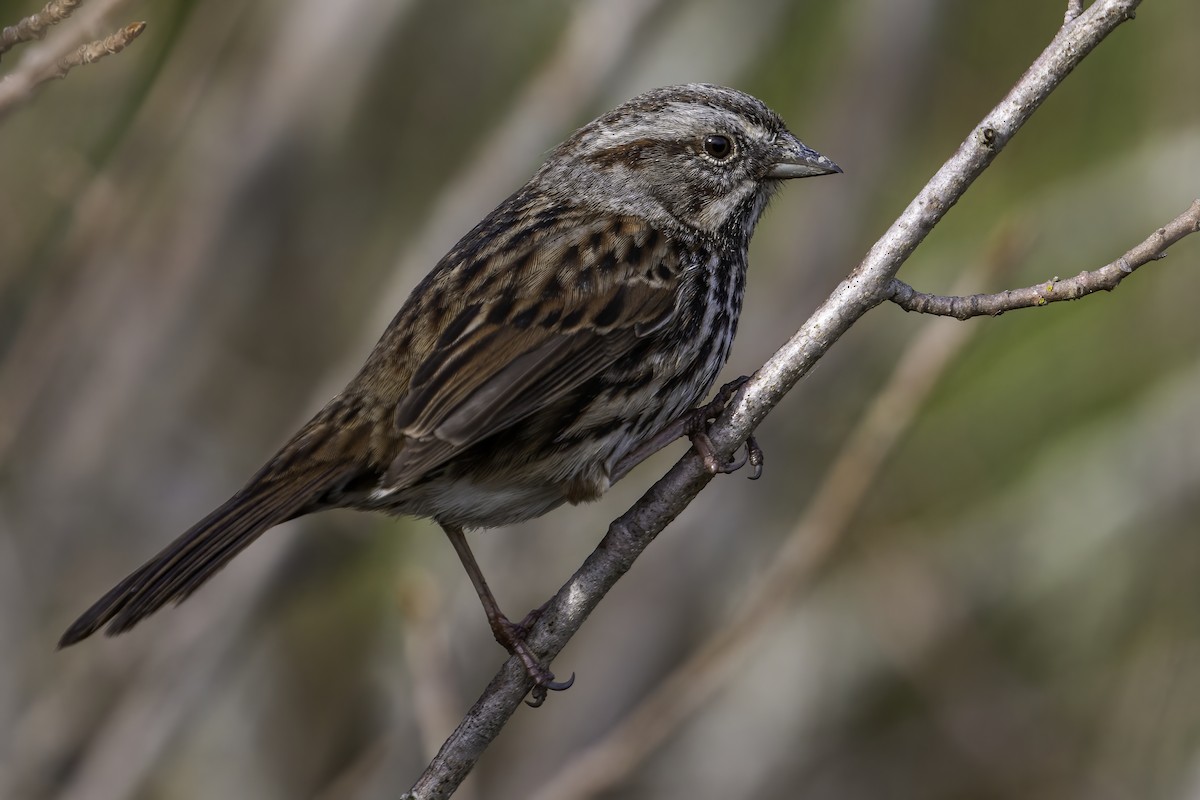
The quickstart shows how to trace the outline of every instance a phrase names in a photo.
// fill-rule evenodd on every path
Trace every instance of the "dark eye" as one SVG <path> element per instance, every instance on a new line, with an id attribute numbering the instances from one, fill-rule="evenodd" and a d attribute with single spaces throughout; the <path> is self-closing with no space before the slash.
<path id="1" fill-rule="evenodd" d="M 708 134 L 703 140 L 703 148 L 706 154 L 719 161 L 727 159 L 733 152 L 733 144 L 730 138 L 724 135 L 718 134 Z"/>

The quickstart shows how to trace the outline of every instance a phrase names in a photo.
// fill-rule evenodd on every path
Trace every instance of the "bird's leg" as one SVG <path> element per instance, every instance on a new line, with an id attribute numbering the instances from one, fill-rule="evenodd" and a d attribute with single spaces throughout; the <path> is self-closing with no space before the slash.
<path id="1" fill-rule="evenodd" d="M 662 429 L 652 437 L 638 445 L 619 462 L 611 478 L 614 483 L 647 458 L 679 438 L 687 436 L 710 473 L 732 473 L 748 463 L 752 466 L 751 480 L 758 479 L 762 474 L 763 452 L 753 435 L 747 438 L 745 454 L 724 464 L 719 463 L 714 446 L 707 434 L 707 428 L 726 408 L 736 392 L 749 380 L 748 376 L 742 376 L 722 386 L 709 403 L 685 412 Z"/>
<path id="2" fill-rule="evenodd" d="M 509 653 L 518 657 L 534 684 L 528 704 L 533 707 L 540 706 L 546 698 L 547 690 L 560 691 L 567 689 L 574 683 L 574 674 L 566 681 L 556 681 L 554 674 L 538 660 L 525 642 L 528 630 L 548 605 L 549 601 L 530 612 L 520 623 L 514 624 L 502 613 L 470 549 L 462 528 L 458 526 L 441 524 L 470 579 L 482 604 L 494 637 Z"/>

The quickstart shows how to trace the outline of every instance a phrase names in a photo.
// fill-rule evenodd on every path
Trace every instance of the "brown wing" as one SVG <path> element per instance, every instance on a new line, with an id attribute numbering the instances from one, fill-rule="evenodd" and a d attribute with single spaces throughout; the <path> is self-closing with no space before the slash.
<path id="1" fill-rule="evenodd" d="M 414 370 L 408 389 L 396 408 L 395 425 L 406 440 L 383 480 L 387 487 L 402 488 L 471 445 L 548 406 L 611 364 L 644 336 L 666 323 L 674 315 L 681 267 L 679 256 L 658 233 L 631 219 L 615 226 L 611 220 L 589 226 L 576 226 L 553 240 L 542 239 L 529 251 L 511 251 L 503 269 L 518 263 L 533 276 L 554 275 L 552 280 L 509 281 L 511 290 L 463 307 Z"/>

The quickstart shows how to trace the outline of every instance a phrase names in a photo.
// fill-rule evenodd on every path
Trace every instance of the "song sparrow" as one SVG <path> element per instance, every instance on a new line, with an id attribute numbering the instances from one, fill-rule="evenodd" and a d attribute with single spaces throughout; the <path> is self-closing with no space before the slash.
<path id="1" fill-rule="evenodd" d="M 502 616 L 467 545 L 463 529 L 492 527 L 536 517 L 565 502 L 593 501 L 608 489 L 621 463 L 707 394 L 729 354 L 743 299 L 749 240 L 762 211 L 782 180 L 840 172 L 833 162 L 802 144 L 761 101 L 735 90 L 700 83 L 653 90 L 594 120 L 561 144 L 528 182 L 461 239 L 414 290 L 353 380 L 234 495 L 101 598 L 64 633 L 59 646 L 73 645 L 107 624 L 109 635 L 125 631 L 169 601 L 182 601 L 264 531 L 286 520 L 328 508 L 344 507 L 434 518 L 446 531 L 476 587 L 497 640 L 522 660 L 538 691 L 564 688 L 524 645 L 524 629 Z"/>

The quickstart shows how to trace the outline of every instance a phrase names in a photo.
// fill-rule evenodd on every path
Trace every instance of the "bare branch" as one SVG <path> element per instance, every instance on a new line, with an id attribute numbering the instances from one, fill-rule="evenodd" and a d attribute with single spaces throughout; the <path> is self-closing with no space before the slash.
<path id="1" fill-rule="evenodd" d="M 1064 16 L 1064 24 L 1068 24 L 1072 22 L 1083 13 L 1083 7 L 1082 0 L 1068 0 L 1067 5 L 1067 9 Z"/>
<path id="2" fill-rule="evenodd" d="M 789 341 L 756 373 L 709 432 L 718 454 L 727 459 L 747 439 L 758 424 L 858 318 L 889 297 L 890 281 L 910 254 L 1066 76 L 1111 32 L 1131 17 L 1140 0 L 1098 0 L 1069 26 L 1064 26 L 1000 104 L 985 117 L 853 271 Z M 612 523 L 602 542 L 550 603 L 530 633 L 529 643 L 534 652 L 548 661 L 561 650 L 606 593 L 661 530 L 681 512 L 713 477 L 690 450 L 665 476 L 655 483 L 630 510 Z M 531 685 L 518 659 L 509 659 L 450 737 L 407 796 L 424 800 L 448 797 L 517 708 Z"/>
<path id="3" fill-rule="evenodd" d="M 95 62 L 109 55 L 119 53 L 143 32 L 146 26 L 144 20 L 129 24 L 103 39 L 95 40 L 80 46 L 67 55 L 58 59 L 48 66 L 14 72 L 0 81 L 0 119 L 31 97 L 38 87 L 53 79 L 62 78 L 74 67 Z"/>
<path id="4" fill-rule="evenodd" d="M 51 27 L 67 19 L 83 0 L 52 0 L 40 11 L 24 18 L 15 25 L 6 27 L 0 31 L 0 56 L 18 44 L 43 38 Z"/>
<path id="5" fill-rule="evenodd" d="M 655 688 L 603 736 L 568 761 L 533 796 L 533 800 L 576 800 L 610 791 L 619 786 L 692 713 L 704 705 L 728 680 L 732 665 L 755 643 L 757 636 L 791 607 L 789 601 L 805 589 L 813 575 L 836 549 L 889 455 L 907 432 L 939 380 L 973 336 L 978 327 L 945 325 L 931 321 L 906 346 L 890 376 L 846 439 L 802 514 L 734 613 L 667 676 L 655 682 Z M 961 290 L 994 283 L 994 276 L 1009 267 L 1018 255 L 1011 236 L 1000 236 L 989 254 L 956 281 Z"/>
<path id="6" fill-rule="evenodd" d="M 978 294 L 967 296 L 940 296 L 922 293 L 896 278 L 891 281 L 888 299 L 907 311 L 953 317 L 962 320 L 984 315 L 997 316 L 1009 310 L 1044 306 L 1052 303 L 1077 299 L 1098 291 L 1111 291 L 1138 268 L 1149 262 L 1164 258 L 1168 247 L 1200 229 L 1200 199 L 1196 199 L 1187 210 L 1115 261 L 1092 271 L 1085 271 L 1074 277 L 1066 279 L 1055 278 L 1033 286 L 990 294 Z"/>

